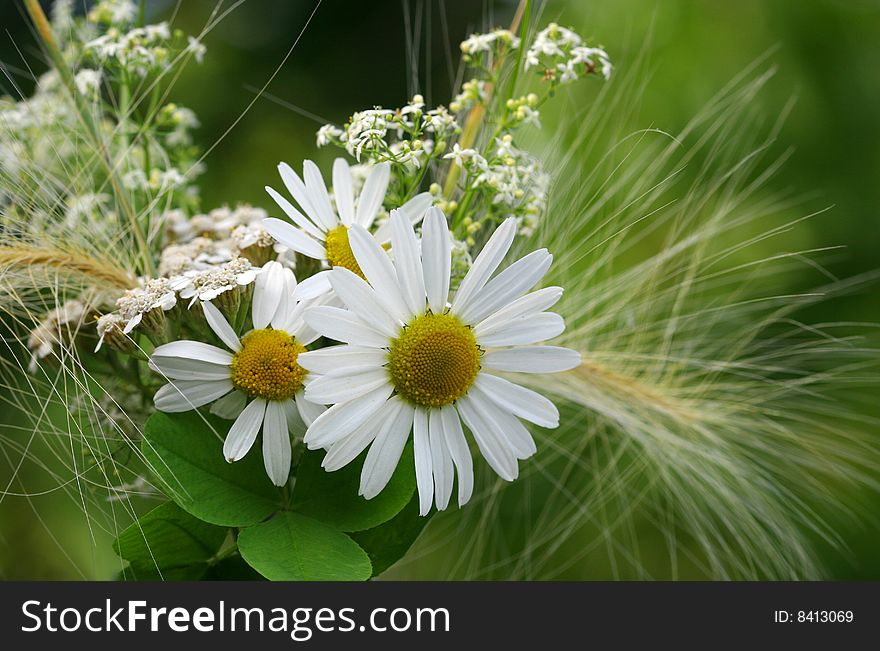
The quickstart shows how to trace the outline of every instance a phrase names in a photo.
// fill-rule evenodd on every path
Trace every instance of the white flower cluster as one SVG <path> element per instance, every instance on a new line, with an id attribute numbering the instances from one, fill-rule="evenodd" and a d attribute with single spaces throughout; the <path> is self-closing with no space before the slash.
<path id="1" fill-rule="evenodd" d="M 86 68 L 77 72 L 74 78 L 74 81 L 78 92 L 83 95 L 90 98 L 94 98 L 99 94 L 102 77 L 101 71 Z"/>
<path id="2" fill-rule="evenodd" d="M 160 332 L 165 320 L 161 313 L 171 309 L 177 304 L 177 298 L 168 278 L 156 278 L 142 281 L 141 286 L 127 291 L 116 301 L 117 313 L 124 323 L 123 333 L 127 334 L 143 322 L 148 331 L 152 333 Z"/>
<path id="3" fill-rule="evenodd" d="M 157 113 L 156 124 L 164 135 L 166 144 L 170 147 L 187 146 L 192 144 L 191 130 L 199 127 L 200 123 L 195 113 L 191 109 L 172 103 L 168 103 Z"/>
<path id="4" fill-rule="evenodd" d="M 519 47 L 520 39 L 509 30 L 505 29 L 496 29 L 491 32 L 480 34 L 473 34 L 464 41 L 460 43 L 460 48 L 463 54 L 470 55 L 492 52 L 501 47 L 508 47 L 515 48 Z"/>
<path id="5" fill-rule="evenodd" d="M 137 6 L 133 0 L 99 0 L 89 12 L 87 16 L 89 22 L 108 25 L 123 25 L 131 23 L 136 19 L 137 13 Z"/>
<path id="6" fill-rule="evenodd" d="M 391 162 L 420 168 L 437 152 L 444 150 L 449 139 L 460 131 L 460 126 L 446 108 L 442 106 L 425 111 L 424 97 L 416 94 L 408 104 L 397 110 L 384 109 L 379 107 L 354 113 L 343 129 L 332 125 L 324 125 L 317 131 L 317 146 L 332 144 L 344 147 L 349 154 L 359 161 L 363 158 L 372 162 Z"/>
<path id="7" fill-rule="evenodd" d="M 450 110 L 456 113 L 469 109 L 476 105 L 486 103 L 489 97 L 487 81 L 475 78 L 463 83 L 461 92 L 456 95 L 450 105 Z"/>
<path id="8" fill-rule="evenodd" d="M 190 299 L 190 306 L 197 300 L 208 301 L 213 300 L 226 292 L 248 285 L 254 281 L 260 271 L 259 267 L 254 267 L 250 261 L 243 257 L 235 257 L 229 261 L 219 265 L 200 270 L 193 269 L 171 279 L 169 286 L 180 294 L 181 299 Z"/>
<path id="9" fill-rule="evenodd" d="M 136 137 L 142 142 L 119 138 L 123 120 L 118 100 L 121 94 L 119 71 L 107 66 L 104 56 L 129 62 L 125 70 L 135 76 L 137 66 L 126 58 L 130 55 L 154 62 L 165 56 L 160 50 L 167 47 L 170 54 L 177 45 L 166 23 L 128 30 L 136 14 L 134 2 L 106 1 L 96 3 L 86 18 L 76 16 L 70 0 L 54 4 L 52 30 L 58 37 L 73 71 L 73 88 L 83 99 L 111 159 L 121 161 L 116 168 L 123 188 L 148 194 L 151 202 L 157 193 L 164 193 L 180 207 L 194 206 L 196 191 L 193 181 L 202 171 L 190 132 L 199 124 L 192 110 L 172 104 L 158 106 L 153 118 Z M 119 207 L 111 193 L 97 152 L 84 153 L 94 140 L 85 130 L 79 110 L 57 70 L 53 69 L 39 77 L 33 96 L 19 100 L 0 98 L 0 177 L 4 181 L 0 197 L 0 210 L 8 211 L 34 227 L 55 233 L 91 221 L 106 228 L 116 228 Z M 66 209 L 60 220 L 57 207 Z M 43 198 L 39 201 L 22 199 L 35 196 Z M 118 98 L 112 102 L 105 101 L 107 96 Z"/>
<path id="10" fill-rule="evenodd" d="M 253 282 L 260 270 L 260 266 L 288 249 L 277 244 L 261 225 L 268 213 L 262 209 L 243 204 L 233 208 L 223 207 L 189 217 L 179 208 L 163 214 L 166 244 L 159 255 L 157 278 L 143 279 L 139 287 L 129 290 L 116 301 L 116 311 L 103 315 L 98 321 L 99 346 L 109 335 L 113 337 L 113 349 L 122 350 L 131 343 L 126 336 L 137 326 L 149 334 L 162 334 L 164 325 L 162 313 L 172 309 L 179 299 L 189 300 L 189 306 L 197 300 L 212 300 L 225 293 Z"/>
<path id="11" fill-rule="evenodd" d="M 539 32 L 526 54 L 525 69 L 536 67 L 541 69 L 545 77 L 563 84 L 591 74 L 600 74 L 606 79 L 610 78 L 613 68 L 607 52 L 601 48 L 584 46 L 582 37 L 571 30 L 552 23 Z"/>
<path id="12" fill-rule="evenodd" d="M 56 345 L 65 345 L 72 340 L 74 334 L 79 330 L 87 315 L 87 308 L 84 302 L 77 300 L 68 300 L 60 306 L 49 311 L 36 327 L 31 330 L 27 343 L 31 353 L 31 359 L 29 365 L 29 371 L 34 372 L 39 361 L 49 356 L 54 350 Z"/>
<path id="13" fill-rule="evenodd" d="M 261 224 L 262 220 L 267 217 L 267 213 L 262 209 L 245 204 L 240 204 L 233 209 L 226 206 L 214 209 L 206 214 L 197 214 L 190 217 L 180 210 L 173 210 L 166 213 L 163 217 L 164 222 L 169 239 L 175 242 L 188 242 L 199 236 L 209 237 L 217 240 L 228 239 L 235 228 L 242 225 L 248 226 Z"/>
<path id="14" fill-rule="evenodd" d="M 526 152 L 515 147 L 511 135 L 507 134 L 495 141 L 488 159 L 474 149 L 460 147 L 456 142 L 452 151 L 443 157 L 452 160 L 467 172 L 469 185 L 485 192 L 489 201 L 489 211 L 492 217 L 515 217 L 520 225 L 520 234 L 527 235 L 532 233 L 546 206 L 546 198 L 549 185 L 549 175 L 544 172 L 540 161 Z M 468 235 L 473 235 L 481 226 L 481 218 L 469 216 L 464 220 Z"/>
<path id="15" fill-rule="evenodd" d="M 173 277 L 194 270 L 201 271 L 229 261 L 233 258 L 232 250 L 225 240 L 216 240 L 209 237 L 197 237 L 188 242 L 170 244 L 161 251 L 158 272 L 162 277 Z"/>
<path id="16" fill-rule="evenodd" d="M 168 42 L 171 38 L 171 32 L 167 22 L 135 28 L 125 31 L 113 26 L 104 34 L 85 44 L 85 52 L 92 55 L 103 65 L 116 65 L 142 76 L 160 68 L 168 62 Z"/>

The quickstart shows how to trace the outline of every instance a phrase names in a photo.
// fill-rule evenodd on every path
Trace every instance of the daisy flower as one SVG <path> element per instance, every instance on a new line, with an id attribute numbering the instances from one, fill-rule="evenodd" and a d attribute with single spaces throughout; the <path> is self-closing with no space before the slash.
<path id="1" fill-rule="evenodd" d="M 353 171 L 344 159 L 338 157 L 333 164 L 333 192 L 336 209 L 332 205 L 329 191 L 316 165 L 310 160 L 304 160 L 303 179 L 288 165 L 282 162 L 278 168 L 283 183 L 299 206 L 299 210 L 272 187 L 266 186 L 266 190 L 294 224 L 273 218 L 263 220 L 264 227 L 278 242 L 303 255 L 320 261 L 330 268 L 342 267 L 364 277 L 349 245 L 349 230 L 356 225 L 368 230 L 373 226 L 382 208 L 390 177 L 390 165 L 386 162 L 372 166 L 356 199 L 354 191 Z M 432 201 L 431 194 L 427 192 L 415 196 L 398 209 L 414 224 L 421 220 Z M 329 279 L 326 271 L 318 273 L 302 282 L 298 288 L 298 298 L 310 298 L 330 290 Z M 376 237 L 381 244 L 390 240 L 390 228 L 384 225 L 376 229 Z"/>
<path id="2" fill-rule="evenodd" d="M 459 506 L 468 502 L 473 490 L 472 460 L 461 422 L 470 430 L 484 458 L 499 476 L 510 482 L 518 476 L 518 460 L 530 457 L 537 449 L 521 419 L 546 427 L 558 427 L 559 415 L 551 400 L 499 376 L 496 372 L 547 373 L 569 370 L 581 362 L 578 352 L 565 348 L 533 344 L 555 337 L 565 329 L 561 316 L 544 311 L 560 299 L 562 288 L 551 287 L 527 293 L 547 272 L 553 257 L 544 249 L 530 253 L 492 277 L 511 246 L 518 224 L 510 217 L 494 232 L 448 304 L 451 264 L 451 240 L 444 214 L 433 207 L 426 216 L 420 248 L 410 219 L 396 211 L 390 218 L 393 260 L 361 226 L 351 226 L 352 251 L 367 281 L 347 269 L 333 269 L 328 276 L 336 295 L 348 309 L 323 305 L 305 311 L 305 322 L 324 335 L 345 344 L 302 354 L 298 363 L 314 374 L 305 392 L 307 399 L 332 406 L 309 426 L 304 439 L 309 448 L 328 448 L 323 465 L 329 472 L 343 467 L 370 445 L 361 473 L 360 494 L 370 500 L 386 486 L 411 432 L 414 439 L 415 464 L 421 515 L 428 513 L 434 500 L 439 511 L 447 507 L 457 471 Z"/>
<path id="3" fill-rule="evenodd" d="M 151 356 L 149 365 L 170 381 L 154 395 L 156 409 L 169 413 L 187 411 L 212 403 L 211 413 L 227 419 L 235 419 L 226 437 L 223 450 L 227 461 L 234 462 L 248 454 L 262 428 L 263 458 L 267 474 L 277 486 L 287 483 L 291 460 L 290 432 L 301 431 L 324 411 L 324 407 L 305 398 L 303 386 L 308 372 L 298 364 L 298 358 L 319 335 L 303 322 L 302 314 L 307 304 L 291 299 L 297 282 L 292 272 L 275 261 L 266 264 L 256 280 L 252 308 L 253 329 L 240 338 L 217 307 L 206 301 L 201 302 L 208 325 L 230 351 L 200 341 L 180 340 L 157 347 Z"/>

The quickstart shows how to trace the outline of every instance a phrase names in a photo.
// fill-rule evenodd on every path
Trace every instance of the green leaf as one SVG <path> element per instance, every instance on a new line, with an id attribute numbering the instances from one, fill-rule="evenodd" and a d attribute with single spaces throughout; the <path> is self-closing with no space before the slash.
<path id="1" fill-rule="evenodd" d="M 259 574 L 242 559 L 240 555 L 233 555 L 220 561 L 208 568 L 201 580 L 220 581 L 264 581 L 265 579 Z"/>
<path id="2" fill-rule="evenodd" d="M 393 518 L 410 500 L 415 490 L 415 477 L 411 442 L 404 450 L 399 463 L 387 486 L 379 495 L 368 501 L 358 494 L 361 469 L 367 452 L 340 470 L 328 473 L 320 466 L 325 454 L 322 450 L 305 452 L 298 467 L 292 505 L 294 511 L 308 515 L 340 530 L 349 532 L 371 529 Z"/>
<path id="3" fill-rule="evenodd" d="M 183 568 L 190 566 L 201 566 L 202 573 L 206 569 L 208 560 L 214 556 L 226 538 L 228 529 L 203 522 L 191 516 L 171 501 L 157 507 L 126 528 L 112 544 L 116 553 L 131 564 L 131 572 L 136 575 L 154 575 L 158 578 L 172 578 Z M 187 578 L 196 570 L 186 572 Z"/>
<path id="4" fill-rule="evenodd" d="M 226 462 L 222 450 L 222 439 L 229 427 L 228 421 L 192 412 L 171 415 L 158 412 L 151 415 L 146 424 L 142 450 L 148 464 L 164 486 L 170 496 L 180 507 L 201 520 L 223 526 L 246 526 L 260 522 L 280 508 L 280 494 L 267 477 L 258 451 L 253 451 L 240 461 L 230 464 Z"/>
<path id="5" fill-rule="evenodd" d="M 238 539 L 239 552 L 248 563 L 268 580 L 341 580 L 346 581 L 365 580 L 371 577 L 372 569 L 368 556 L 349 536 L 315 519 L 297 513 L 286 512 L 278 514 L 269 521 L 241 530 Z"/>
<path id="6" fill-rule="evenodd" d="M 418 496 L 414 495 L 408 504 L 392 519 L 373 529 L 353 533 L 352 537 L 367 553 L 373 567 L 373 575 L 377 576 L 383 572 L 399 560 L 405 555 L 430 519 L 431 515 L 423 517 L 419 515 L 419 503 Z"/>

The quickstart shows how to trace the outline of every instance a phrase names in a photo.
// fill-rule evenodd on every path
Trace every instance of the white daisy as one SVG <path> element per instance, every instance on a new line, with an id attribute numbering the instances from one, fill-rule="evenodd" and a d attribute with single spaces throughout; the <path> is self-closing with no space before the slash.
<path id="1" fill-rule="evenodd" d="M 305 160 L 303 166 L 304 182 L 288 164 L 282 162 L 278 168 L 284 184 L 299 206 L 299 210 L 273 188 L 266 186 L 266 190 L 295 225 L 273 218 L 262 220 L 266 230 L 282 244 L 308 257 L 322 261 L 326 266 L 346 268 L 363 277 L 363 273 L 353 255 L 349 242 L 349 230 L 355 225 L 371 230 L 382 208 L 390 177 L 390 165 L 383 162 L 372 167 L 356 200 L 354 191 L 353 171 L 344 159 L 338 157 L 333 164 L 333 192 L 336 210 L 331 203 L 330 193 L 317 166 L 311 160 Z M 414 224 L 421 220 L 432 201 L 432 195 L 427 192 L 416 195 L 398 209 Z M 298 298 L 310 298 L 329 291 L 329 278 L 326 272 L 320 272 L 305 280 L 298 287 Z M 390 228 L 384 225 L 376 229 L 376 237 L 381 244 L 390 240 Z"/>
<path id="2" fill-rule="evenodd" d="M 346 269 L 333 269 L 328 276 L 336 295 L 348 309 L 321 306 L 308 309 L 304 318 L 316 331 L 346 344 L 301 354 L 299 363 L 314 374 L 304 394 L 308 399 L 332 406 L 311 424 L 304 439 L 309 448 L 328 448 L 323 467 L 332 472 L 353 460 L 372 442 L 361 473 L 360 493 L 369 500 L 386 486 L 412 430 L 414 438 L 415 464 L 421 514 L 429 512 L 433 498 L 438 509 L 446 509 L 452 492 L 454 470 L 458 473 L 458 505 L 466 504 L 473 490 L 472 462 L 461 421 L 472 433 L 484 458 L 503 479 L 511 481 L 518 476 L 518 462 L 537 451 L 532 438 L 520 418 L 544 427 L 558 427 L 559 413 L 551 401 L 535 392 L 500 377 L 493 372 L 551 373 L 568 370 L 580 364 L 579 354 L 571 349 L 534 344 L 559 335 L 565 328 L 561 316 L 545 311 L 561 297 L 562 288 L 550 287 L 526 294 L 547 272 L 553 257 L 544 249 L 528 254 L 491 278 L 511 246 L 518 224 L 510 217 L 492 235 L 448 305 L 451 263 L 451 239 L 443 212 L 433 207 L 426 216 L 420 250 L 410 219 L 395 211 L 390 218 L 393 260 L 364 228 L 352 225 L 350 239 L 354 255 L 368 282 Z"/>
<path id="3" fill-rule="evenodd" d="M 280 487 L 287 482 L 291 460 L 291 446 L 288 432 L 300 432 L 326 409 L 306 399 L 303 387 L 308 372 L 298 364 L 298 358 L 319 335 L 302 321 L 302 313 L 308 304 L 291 299 L 297 282 L 292 272 L 276 262 L 268 262 L 256 280 L 252 309 L 253 329 L 240 338 L 217 307 L 206 301 L 201 302 L 208 325 L 217 336 L 232 352 L 198 341 L 180 340 L 160 346 L 151 355 L 150 366 L 171 381 L 157 392 L 154 398 L 156 408 L 167 413 L 187 411 L 212 403 L 211 412 L 223 418 L 236 419 L 228 432 L 224 445 L 224 454 L 230 463 L 247 455 L 262 428 L 264 465 L 271 480 Z"/>

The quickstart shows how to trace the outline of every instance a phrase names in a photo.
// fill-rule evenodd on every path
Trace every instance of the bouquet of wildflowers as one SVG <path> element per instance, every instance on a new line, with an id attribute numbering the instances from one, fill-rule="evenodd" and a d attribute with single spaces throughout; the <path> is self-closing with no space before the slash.
<path id="1" fill-rule="evenodd" d="M 631 498 L 627 474 L 654 471 L 653 487 L 682 514 L 718 575 L 795 575 L 812 573 L 798 521 L 803 513 L 767 490 L 785 458 L 822 476 L 869 473 L 851 454 L 857 438 L 844 433 L 795 435 L 804 420 L 791 396 L 829 376 L 785 377 L 807 348 L 777 359 L 749 346 L 722 354 L 717 341 L 693 331 L 711 308 L 685 309 L 701 297 L 698 251 L 731 227 L 715 216 L 692 230 L 672 228 L 669 243 L 655 258 L 610 273 L 626 230 L 619 216 L 639 200 L 619 201 L 641 181 L 606 188 L 583 209 L 551 203 L 556 180 L 539 156 L 522 145 L 523 134 L 542 128 L 541 111 L 566 85 L 608 81 L 613 69 L 609 54 L 561 25 L 531 26 L 528 3 L 523 3 L 512 28 L 472 35 L 460 44 L 465 81 L 447 106 L 430 106 L 417 94 L 404 107 L 355 110 L 346 124 L 321 126 L 316 145 L 339 149 L 333 165 L 323 170 L 309 159 L 281 162 L 263 208 L 239 204 L 201 212 L 197 182 L 203 161 L 191 134 L 197 116 L 168 99 L 166 89 L 181 65 L 205 57 L 204 37 L 179 34 L 164 23 L 148 25 L 130 0 L 101 0 L 83 18 L 72 15 L 70 2 L 57 2 L 50 22 L 34 0 L 25 2 L 53 65 L 30 98 L 0 103 L 0 276 L 4 285 L 3 311 L 22 346 L 5 372 L 20 409 L 35 415 L 44 404 L 50 422 L 78 446 L 76 472 L 93 500 L 101 488 L 114 525 L 123 513 L 132 524 L 113 532 L 123 578 L 179 579 L 251 576 L 290 580 L 362 580 L 378 575 L 405 556 L 434 514 L 457 507 L 462 517 L 492 518 L 498 483 L 515 482 L 543 443 L 573 464 L 593 464 L 607 491 L 569 499 L 581 512 Z M 590 455 L 586 448 L 612 433 L 627 446 Z M 761 558 L 759 547 L 793 543 L 791 554 Z M 734 300 L 718 321 L 747 316 Z M 562 473 L 559 494 L 571 494 Z M 732 562 L 716 558 L 726 545 Z"/>

